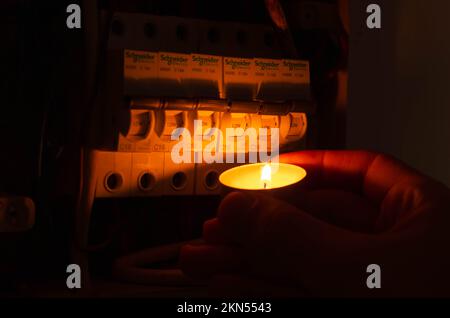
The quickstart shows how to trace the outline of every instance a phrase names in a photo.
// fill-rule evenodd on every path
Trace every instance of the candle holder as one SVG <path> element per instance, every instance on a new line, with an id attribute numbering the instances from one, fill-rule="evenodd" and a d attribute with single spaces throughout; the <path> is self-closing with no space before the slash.
<path id="1" fill-rule="evenodd" d="M 232 168 L 223 172 L 219 177 L 219 181 L 222 186 L 222 193 L 226 194 L 233 191 L 240 191 L 261 192 L 267 194 L 272 194 L 281 191 L 283 191 L 298 183 L 305 178 L 307 174 L 305 170 L 299 166 L 282 163 L 258 163 L 254 164 L 248 164 Z"/>

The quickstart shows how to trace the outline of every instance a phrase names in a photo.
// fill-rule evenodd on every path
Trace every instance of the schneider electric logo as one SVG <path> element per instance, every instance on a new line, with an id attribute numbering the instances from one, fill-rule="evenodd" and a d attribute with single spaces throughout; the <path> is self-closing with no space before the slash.
<path id="1" fill-rule="evenodd" d="M 268 62 L 256 61 L 255 64 L 257 66 L 262 70 L 275 69 L 281 64 L 273 62 Z"/>
<path id="2" fill-rule="evenodd" d="M 219 60 L 218 58 L 210 57 L 193 56 L 193 61 L 198 63 L 201 66 L 215 64 L 217 64 Z"/>
<path id="3" fill-rule="evenodd" d="M 247 68 L 250 64 L 250 62 L 249 61 L 241 60 L 237 60 L 225 59 L 225 64 L 230 66 L 233 68 L 231 69 L 242 68 Z"/>
<path id="4" fill-rule="evenodd" d="M 134 63 L 140 62 L 143 61 L 151 61 L 155 59 L 155 55 L 150 53 L 140 53 L 130 52 L 126 52 L 126 57 L 132 59 Z"/>
<path id="5" fill-rule="evenodd" d="M 184 57 L 178 56 L 170 56 L 163 54 L 161 54 L 160 57 L 161 60 L 167 62 L 168 65 L 177 65 L 184 64 L 188 62 L 188 59 Z"/>
<path id="6" fill-rule="evenodd" d="M 306 68 L 307 64 L 302 62 L 282 61 L 284 66 L 289 68 L 290 71 L 295 70 L 302 69 Z"/>

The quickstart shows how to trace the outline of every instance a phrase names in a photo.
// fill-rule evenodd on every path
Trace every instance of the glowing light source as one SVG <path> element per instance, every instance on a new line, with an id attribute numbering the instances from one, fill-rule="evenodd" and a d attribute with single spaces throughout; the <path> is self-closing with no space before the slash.
<path id="1" fill-rule="evenodd" d="M 306 171 L 302 168 L 295 165 L 280 163 L 258 163 L 239 166 L 228 170 L 222 173 L 219 178 L 220 183 L 225 187 L 238 190 L 261 190 L 266 191 L 286 187 L 299 182 L 307 175 Z"/>

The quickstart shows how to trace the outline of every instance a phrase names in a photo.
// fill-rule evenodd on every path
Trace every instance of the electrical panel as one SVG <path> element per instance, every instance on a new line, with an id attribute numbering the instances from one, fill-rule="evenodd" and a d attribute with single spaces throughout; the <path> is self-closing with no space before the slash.
<path id="1" fill-rule="evenodd" d="M 227 154 L 233 153 L 238 158 L 240 152 L 247 158 L 258 152 L 258 144 L 247 142 L 248 138 L 260 138 L 260 132 L 265 131 L 266 147 L 271 151 L 272 129 L 278 129 L 280 148 L 293 144 L 301 145 L 305 138 L 307 130 L 307 112 L 312 109 L 310 90 L 310 71 L 308 61 L 288 59 L 284 58 L 271 27 L 266 26 L 125 13 L 116 13 L 112 19 L 107 48 L 108 55 L 107 68 L 114 76 L 109 76 L 105 89 L 109 94 L 105 107 L 111 112 L 98 120 L 104 120 L 110 114 L 113 128 L 109 146 L 95 149 L 97 162 L 94 166 L 96 179 L 96 197 L 119 197 L 177 195 L 211 195 L 220 193 L 218 177 L 221 172 L 242 162 L 227 162 Z M 174 138 L 174 132 L 185 128 L 191 139 L 190 153 L 192 161 L 177 163 L 172 159 L 172 151 L 182 138 Z M 217 160 L 210 164 L 203 154 L 206 148 Z M 245 140 L 244 148 L 238 148 L 237 140 Z M 257 136 L 246 133 L 249 128 L 253 128 Z M 228 128 L 234 129 L 233 134 L 225 134 Z"/>

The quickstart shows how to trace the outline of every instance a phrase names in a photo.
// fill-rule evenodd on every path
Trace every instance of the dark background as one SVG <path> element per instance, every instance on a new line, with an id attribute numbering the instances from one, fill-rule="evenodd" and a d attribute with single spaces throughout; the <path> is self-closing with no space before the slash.
<path id="1" fill-rule="evenodd" d="M 87 80 L 101 63 L 96 65 L 90 49 L 83 40 L 86 34 L 92 33 L 82 4 L 82 30 L 66 28 L 66 8 L 68 4 L 81 2 L 70 0 L 51 1 L 9 0 L 0 4 L 0 24 L 4 34 L 0 59 L 2 63 L 0 123 L 0 194 L 30 196 L 36 204 L 36 224 L 30 232 L 14 234 L 0 234 L 0 247 L 4 257 L 0 264 L 1 290 L 25 281 L 41 281 L 46 285 L 48 276 L 57 277 L 63 282 L 66 274 L 63 270 L 70 261 L 69 254 L 75 203 L 77 198 L 78 154 L 75 150 L 86 144 L 86 122 L 92 106 L 92 85 Z M 101 237 L 119 222 L 129 232 L 122 237 L 125 241 L 140 240 L 140 246 L 188 239 L 199 236 L 203 216 L 214 213 L 218 198 L 186 198 L 163 198 L 155 200 L 154 206 L 166 206 L 170 203 L 172 213 L 147 213 L 155 208 L 142 202 L 98 202 L 95 209 L 105 212 L 94 213 L 93 227 L 99 218 L 100 230 L 91 231 Z M 337 70 L 346 64 L 346 51 L 340 49 L 336 35 L 325 29 L 295 29 L 294 37 L 302 58 L 311 61 L 313 87 L 318 103 L 317 113 L 310 123 L 310 144 L 320 148 L 342 148 L 345 129 L 337 130 L 334 114 Z M 271 20 L 261 0 L 245 1 L 160 1 L 108 1 L 98 1 L 100 8 L 111 11 L 123 11 L 251 23 L 271 24 Z M 205 213 L 195 208 L 200 203 Z M 114 247 L 103 254 L 115 253 Z M 104 271 L 100 254 L 100 272 Z M 336 1 L 322 1 L 332 5 Z M 295 20 L 295 14 L 289 17 Z M 11 284 L 2 284 L 5 280 Z"/>
<path id="2" fill-rule="evenodd" d="M 349 73 L 349 101 L 347 115 L 347 148 L 367 148 L 392 154 L 423 172 L 445 183 L 450 186 L 450 169 L 448 164 L 450 160 L 450 92 L 448 88 L 450 80 L 450 39 L 447 35 L 450 30 L 450 24 L 447 15 L 450 10 L 450 2 L 443 0 L 394 0 L 367 1 L 351 0 L 350 5 L 351 33 L 350 38 Z M 365 25 L 367 4 L 372 2 L 380 5 L 382 9 L 382 29 L 377 31 L 368 30 Z"/>

